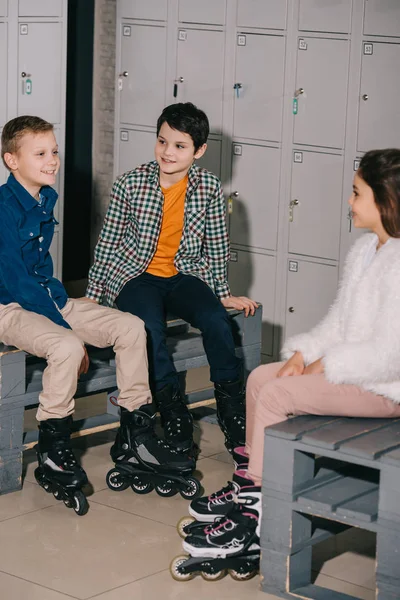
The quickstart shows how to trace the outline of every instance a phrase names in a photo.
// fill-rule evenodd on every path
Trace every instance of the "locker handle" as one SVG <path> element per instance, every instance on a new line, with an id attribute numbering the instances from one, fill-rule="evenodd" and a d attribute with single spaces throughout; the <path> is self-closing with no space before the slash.
<path id="1" fill-rule="evenodd" d="M 295 310 L 293 306 L 292 306 L 288 308 L 288 312 L 293 313 L 295 312 Z"/>
<path id="2" fill-rule="evenodd" d="M 120 75 L 120 77 L 126 77 L 124 78 L 128 77 L 129 73 L 128 71 L 123 71 Z"/>
<path id="3" fill-rule="evenodd" d="M 173 97 L 176 98 L 178 94 L 178 83 L 182 83 L 184 82 L 184 78 L 183 77 L 179 77 L 179 79 L 177 79 L 174 81 L 173 92 Z"/>
<path id="4" fill-rule="evenodd" d="M 362 99 L 365 101 L 367 101 L 369 98 L 368 94 L 363 94 Z"/>
<path id="5" fill-rule="evenodd" d="M 24 71 L 22 72 L 21 73 L 21 77 L 23 78 L 32 76 L 30 74 Z"/>
<path id="6" fill-rule="evenodd" d="M 304 94 L 305 91 L 304 88 L 298 88 L 295 92 L 295 98 L 296 98 L 301 95 Z"/>
<path id="7" fill-rule="evenodd" d="M 294 219 L 294 215 L 293 211 L 294 207 L 299 205 L 299 200 L 297 199 L 293 199 L 289 204 L 289 222 L 293 222 Z"/>

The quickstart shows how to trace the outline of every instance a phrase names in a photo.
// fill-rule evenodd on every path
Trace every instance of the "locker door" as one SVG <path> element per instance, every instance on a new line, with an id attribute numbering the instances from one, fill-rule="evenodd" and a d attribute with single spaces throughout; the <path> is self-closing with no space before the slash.
<path id="1" fill-rule="evenodd" d="M 235 82 L 236 90 L 232 90 L 235 96 L 234 113 L 234 136 L 239 137 L 272 141 L 281 141 L 285 51 L 285 39 L 281 36 L 239 34 L 237 38 L 236 55 L 236 67 Z"/>
<path id="2" fill-rule="evenodd" d="M 290 224 L 289 233 L 289 252 L 297 254 L 327 258 L 335 260 L 339 258 L 340 225 L 342 197 L 343 167 L 343 160 L 342 156 L 310 152 L 294 152 L 295 159 L 301 158 L 302 162 L 293 162 L 292 167 L 291 205 L 289 217 Z"/>
<path id="3" fill-rule="evenodd" d="M 295 94 L 298 94 L 298 113 L 294 119 L 294 143 L 336 148 L 342 148 L 344 144 L 348 71 L 349 42 L 343 40 L 312 38 L 300 38 L 297 62 L 296 87 Z"/>
<path id="4" fill-rule="evenodd" d="M 207 169 L 216 175 L 220 178 L 221 176 L 221 142 L 218 140 L 208 139 L 207 146 L 207 150 L 201 159 L 196 161 L 199 167 Z"/>
<path id="5" fill-rule="evenodd" d="M 287 0 L 268 0 L 268 3 L 264 0 L 238 0 L 237 25 L 240 27 L 251 27 L 275 29 L 279 29 L 283 30 L 286 28 L 287 8 Z"/>
<path id="6" fill-rule="evenodd" d="M 303 261 L 288 260 L 287 283 L 286 318 L 285 339 L 297 334 L 306 332 L 316 325 L 324 317 L 335 298 L 338 282 L 338 267 Z"/>
<path id="7" fill-rule="evenodd" d="M 202 0 L 200 4 L 197 0 L 179 0 L 179 22 L 224 25 L 226 16 L 226 0 Z"/>
<path id="8" fill-rule="evenodd" d="M 7 16 L 7 0 L 0 0 L 0 17 L 4 17 Z"/>
<path id="9" fill-rule="evenodd" d="M 5 167 L 3 163 L 3 161 L 1 161 L 0 164 L 0 185 L 3 185 L 7 181 L 9 173 Z M 0 126 L 0 139 L 1 137 L 2 129 Z"/>
<path id="10" fill-rule="evenodd" d="M 400 88 L 399 78 L 393 75 L 399 71 L 400 57 L 400 44 L 376 43 L 365 42 L 363 48 L 360 95 L 360 102 L 357 147 L 359 151 L 366 151 L 374 148 L 399 147 L 400 143 L 400 106 L 399 102 Z"/>
<path id="11" fill-rule="evenodd" d="M 152 20 L 161 20 L 165 21 L 167 18 L 167 8 L 168 0 L 119 0 L 120 10 L 120 14 L 122 18 L 128 18 Z"/>
<path id="12" fill-rule="evenodd" d="M 18 69 L 19 74 L 18 87 L 18 115 L 29 114 L 39 116 L 53 123 L 60 123 L 61 117 L 61 82 L 63 75 L 60 69 L 62 53 L 62 23 L 32 23 L 19 25 L 19 46 Z"/>
<path id="13" fill-rule="evenodd" d="M 53 262 L 53 270 L 54 276 L 61 280 L 62 276 L 62 271 L 61 258 L 61 254 L 59 246 L 59 231 L 55 231 L 52 242 L 50 248 L 50 254 L 52 258 Z"/>
<path id="14" fill-rule="evenodd" d="M 400 29 L 399 25 L 400 21 L 400 4 L 398 0 L 368 0 L 365 4 L 364 34 L 369 35 L 376 35 L 400 37 Z"/>
<path id="15" fill-rule="evenodd" d="M 241 250 L 232 249 L 231 254 L 231 260 L 229 264 L 228 277 L 232 295 L 245 295 L 263 304 L 262 347 L 262 353 L 273 356 L 273 331 L 275 299 L 275 287 L 276 261 L 275 257 Z"/>
<path id="16" fill-rule="evenodd" d="M 19 16 L 24 17 L 48 16 L 49 17 L 58 16 L 62 16 L 63 0 L 36 0 L 32 2 L 32 0 L 19 0 Z"/>
<path id="17" fill-rule="evenodd" d="M 127 171 L 131 170 L 144 163 L 154 160 L 154 149 L 156 141 L 156 136 L 155 132 L 140 131 L 134 130 L 121 129 L 119 133 L 120 137 L 119 146 L 119 156 L 118 175 L 125 173 Z"/>
<path id="18" fill-rule="evenodd" d="M 120 93 L 120 121 L 126 123 L 155 126 L 158 118 L 165 105 L 166 40 L 166 27 L 139 25 L 130 25 L 122 24 L 121 47 L 121 60 L 120 73 L 126 75 L 119 78 L 122 83 L 122 89 Z"/>
<path id="19" fill-rule="evenodd" d="M 233 144 L 232 163 L 232 212 L 230 216 L 230 235 L 231 243 L 256 248 L 275 250 L 277 242 L 277 230 L 279 187 L 280 149 L 240 144 Z"/>
<path id="20" fill-rule="evenodd" d="M 299 13 L 299 30 L 312 31 L 342 33 L 346 33 L 350 31 L 351 7 L 351 0 L 331 0 L 327 3 L 326 0 L 300 0 Z"/>
<path id="21" fill-rule="evenodd" d="M 224 61 L 224 35 L 223 31 L 209 30 L 180 29 L 178 33 L 177 66 L 176 79 L 183 78 L 183 82 L 178 84 L 177 102 L 192 102 L 205 112 L 209 118 L 211 131 L 220 133 L 222 124 L 223 77 Z"/>
<path id="22" fill-rule="evenodd" d="M 7 48 L 7 23 L 0 23 L 0 81 L 7 82 L 7 59 L 8 55 Z M 7 120 L 7 85 L 2 85 L 0 88 L 0 126 L 4 125 Z"/>

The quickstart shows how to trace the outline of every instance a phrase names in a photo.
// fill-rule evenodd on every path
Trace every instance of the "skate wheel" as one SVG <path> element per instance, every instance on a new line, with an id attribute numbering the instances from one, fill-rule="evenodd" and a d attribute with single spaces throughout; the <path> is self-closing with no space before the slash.
<path id="1" fill-rule="evenodd" d="M 186 539 L 187 533 L 185 530 L 186 527 L 192 524 L 196 520 L 192 517 L 190 517 L 186 516 L 181 518 L 177 525 L 177 531 L 179 535 L 182 539 Z"/>
<path id="2" fill-rule="evenodd" d="M 73 506 L 72 506 L 76 514 L 80 516 L 84 515 L 88 512 L 89 506 L 88 502 L 86 497 L 82 491 L 79 490 L 75 492 L 73 499 L 74 503 Z"/>
<path id="3" fill-rule="evenodd" d="M 210 573 L 202 571 L 201 574 L 202 578 L 207 581 L 216 581 L 221 579 L 226 576 L 226 571 L 225 569 L 214 573 Z"/>
<path id="4" fill-rule="evenodd" d="M 187 481 L 188 486 L 185 490 L 181 490 L 180 493 L 183 498 L 187 500 L 190 500 L 198 496 L 201 490 L 201 486 L 199 482 L 196 478 L 192 477 L 188 477 L 186 481 Z"/>
<path id="5" fill-rule="evenodd" d="M 67 508 L 73 508 L 74 504 L 74 501 L 70 498 L 64 500 L 64 503 Z"/>
<path id="6" fill-rule="evenodd" d="M 135 477 L 132 483 L 131 482 L 131 487 L 134 492 L 138 494 L 147 494 L 154 490 L 154 484 L 150 482 L 144 483 L 139 477 Z"/>
<path id="7" fill-rule="evenodd" d="M 236 581 L 247 581 L 253 578 L 258 572 L 257 570 L 253 570 L 246 573 L 242 573 L 238 571 L 232 569 L 228 569 L 228 572 L 232 578 Z"/>
<path id="8" fill-rule="evenodd" d="M 195 573 L 181 573 L 180 567 L 186 562 L 189 557 L 188 555 L 182 555 L 175 557 L 172 561 L 170 565 L 170 572 L 172 577 L 177 581 L 188 581 L 194 578 Z"/>
<path id="9" fill-rule="evenodd" d="M 53 493 L 54 498 L 58 500 L 61 500 L 60 494 L 59 490 L 54 490 Z"/>
<path id="10" fill-rule="evenodd" d="M 166 484 L 161 485 L 157 485 L 155 488 L 156 493 L 160 496 L 163 497 L 170 497 L 174 496 L 179 492 L 173 487 L 173 482 L 169 481 L 168 481 L 164 483 Z"/>
<path id="11" fill-rule="evenodd" d="M 35 470 L 34 475 L 37 482 L 47 493 L 51 493 L 52 491 L 50 483 L 48 482 L 43 473 L 39 467 L 38 466 Z"/>
<path id="12" fill-rule="evenodd" d="M 121 473 L 118 469 L 111 469 L 106 476 L 106 481 L 107 485 L 111 490 L 116 491 L 122 491 L 126 490 L 129 486 L 129 482 L 124 479 Z"/>

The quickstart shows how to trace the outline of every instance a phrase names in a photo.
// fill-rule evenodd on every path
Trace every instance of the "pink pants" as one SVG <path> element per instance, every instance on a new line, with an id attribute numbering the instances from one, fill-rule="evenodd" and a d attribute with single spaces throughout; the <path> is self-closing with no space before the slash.
<path id="1" fill-rule="evenodd" d="M 247 412 L 246 439 L 246 450 L 250 458 L 249 467 L 249 476 L 257 485 L 261 485 L 263 461 L 264 433 L 264 428 L 285 420 L 292 415 L 301 415 L 305 414 L 339 416 L 381 418 L 400 417 L 400 405 L 385 397 L 376 395 L 355 385 L 333 384 L 328 382 L 323 374 L 317 375 L 304 375 L 291 377 L 277 378 L 276 376 L 283 363 L 273 363 L 258 367 L 250 375 L 247 382 L 246 400 Z"/>

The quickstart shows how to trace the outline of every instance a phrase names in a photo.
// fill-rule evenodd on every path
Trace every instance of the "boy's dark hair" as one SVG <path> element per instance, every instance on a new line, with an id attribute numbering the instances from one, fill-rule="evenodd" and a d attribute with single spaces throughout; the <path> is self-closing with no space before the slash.
<path id="1" fill-rule="evenodd" d="M 3 129 L 1 139 L 1 157 L 6 168 L 10 170 L 4 159 L 5 153 L 14 153 L 18 151 L 21 138 L 27 133 L 43 133 L 54 129 L 54 125 L 39 117 L 27 115 L 14 118 L 6 123 Z"/>
<path id="2" fill-rule="evenodd" d="M 358 174 L 373 191 L 375 201 L 381 216 L 383 227 L 390 237 L 396 238 L 400 238 L 400 149 L 384 149 L 368 151 L 363 157 L 358 170 Z"/>
<path id="3" fill-rule="evenodd" d="M 190 135 L 194 143 L 195 153 L 207 141 L 209 133 L 209 121 L 207 115 L 201 110 L 197 108 L 194 104 L 189 102 L 185 103 L 178 103 L 167 106 L 162 112 L 157 122 L 157 137 L 162 125 L 166 122 L 171 128 Z"/>

